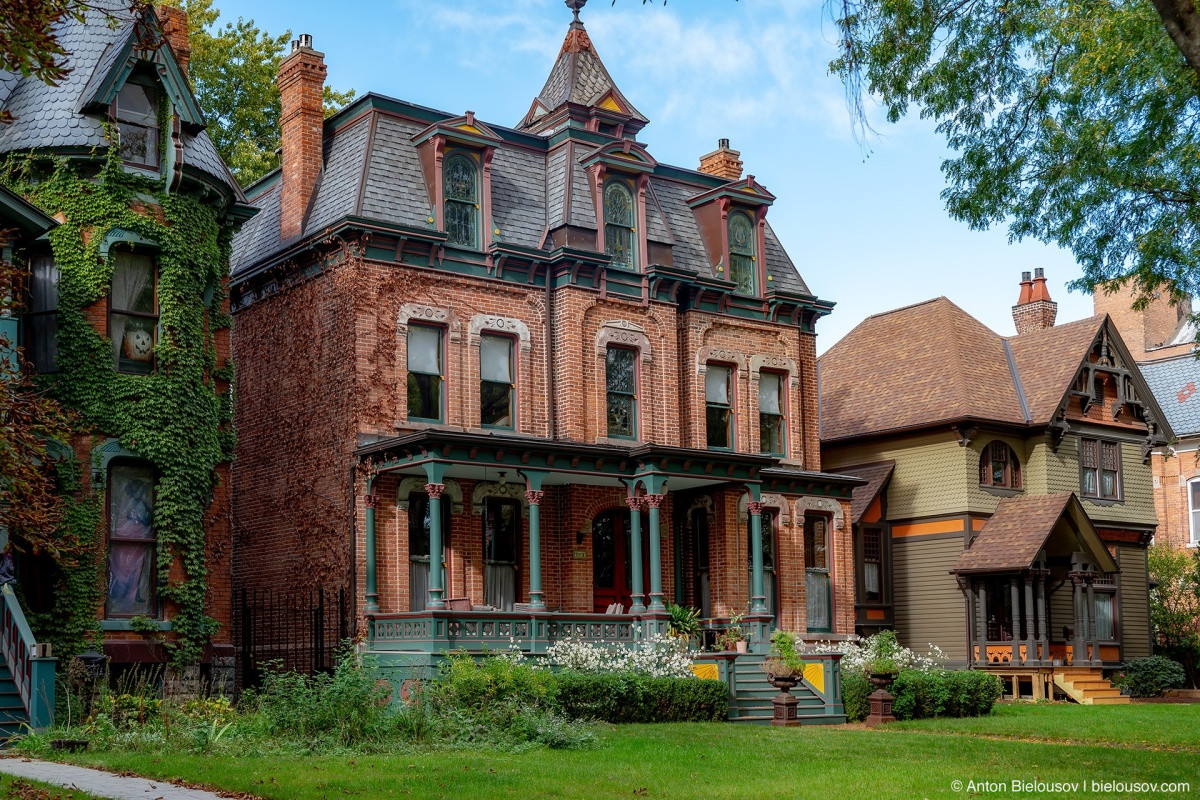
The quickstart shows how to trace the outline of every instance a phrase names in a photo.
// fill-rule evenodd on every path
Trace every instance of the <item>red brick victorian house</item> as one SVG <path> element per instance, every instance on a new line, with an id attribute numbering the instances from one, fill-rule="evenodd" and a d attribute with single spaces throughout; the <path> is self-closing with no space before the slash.
<path id="1" fill-rule="evenodd" d="M 755 651 L 775 625 L 826 639 L 854 633 L 849 497 L 858 479 L 821 472 L 816 413 L 815 324 L 833 305 L 812 295 L 766 219 L 774 196 L 742 167 L 726 140 L 694 170 L 659 163 L 636 137 L 648 121 L 615 86 L 576 12 L 547 83 L 514 129 L 369 93 L 328 119 L 322 119 L 323 55 L 302 35 L 279 71 L 283 102 L 283 167 L 247 190 L 259 212 L 236 239 L 233 290 L 239 441 L 235 464 L 237 584 L 255 589 L 341 582 L 352 587 L 354 613 L 371 649 L 411 664 L 449 647 L 519 646 L 532 652 L 565 635 L 632 641 L 642 631 L 663 628 L 666 602 L 696 606 L 712 628 L 744 613 Z"/>

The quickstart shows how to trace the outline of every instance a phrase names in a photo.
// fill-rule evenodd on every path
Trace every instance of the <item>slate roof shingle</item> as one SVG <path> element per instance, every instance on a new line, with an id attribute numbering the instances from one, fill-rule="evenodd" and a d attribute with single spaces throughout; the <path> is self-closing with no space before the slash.
<path id="1" fill-rule="evenodd" d="M 1182 438 L 1200 435 L 1200 361 L 1192 354 L 1186 354 L 1177 357 L 1138 364 L 1139 368 L 1174 433 Z"/>

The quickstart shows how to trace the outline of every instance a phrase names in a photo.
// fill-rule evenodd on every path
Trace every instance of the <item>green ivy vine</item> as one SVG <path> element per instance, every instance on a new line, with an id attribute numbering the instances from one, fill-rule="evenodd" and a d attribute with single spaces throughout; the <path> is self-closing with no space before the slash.
<path id="1" fill-rule="evenodd" d="M 57 372 L 40 378 L 63 403 L 77 410 L 91 433 L 118 438 L 121 446 L 152 464 L 156 475 L 154 519 L 159 597 L 169 605 L 173 634 L 167 641 L 175 665 L 195 663 L 218 624 L 206 612 L 207 575 L 204 518 L 216 481 L 215 467 L 233 457 L 232 399 L 216 394 L 216 380 L 232 381 L 232 367 L 224 364 L 218 373 L 213 333 L 230 325 L 230 316 L 223 312 L 232 233 L 217 209 L 192 196 L 168 192 L 164 182 L 125 171 L 117 147 L 109 147 L 103 161 L 70 160 L 33 154 L 10 155 L 3 165 L 0 180 L 44 210 L 65 219 L 49 236 L 60 275 Z M 148 375 L 121 374 L 114 370 L 112 345 L 87 318 L 88 307 L 109 295 L 114 259 L 102 259 L 100 247 L 110 232 L 120 229 L 157 244 L 159 332 L 154 371 Z M 36 622 L 56 628 L 48 632 L 66 648 L 60 655 L 78 652 L 102 605 L 100 566 L 104 561 L 103 484 L 82 493 L 68 481 L 61 484 L 69 499 L 66 524 L 92 547 L 91 555 L 81 553 L 74 566 L 63 569 L 55 611 Z"/>

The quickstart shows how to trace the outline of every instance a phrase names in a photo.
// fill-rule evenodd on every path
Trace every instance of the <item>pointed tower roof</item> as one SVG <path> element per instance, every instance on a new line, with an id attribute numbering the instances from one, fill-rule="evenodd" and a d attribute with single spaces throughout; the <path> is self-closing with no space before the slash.
<path id="1" fill-rule="evenodd" d="M 574 15 L 558 57 L 541 91 L 535 99 L 529 111 L 518 127 L 522 130 L 541 131 L 564 115 L 585 119 L 596 119 L 623 126 L 624 131 L 632 135 L 649 121 L 624 96 L 616 86 L 595 49 L 579 16 L 579 11 L 587 0 L 566 0 L 566 5 L 573 11 Z M 567 108 L 563 114 L 555 113 Z"/>

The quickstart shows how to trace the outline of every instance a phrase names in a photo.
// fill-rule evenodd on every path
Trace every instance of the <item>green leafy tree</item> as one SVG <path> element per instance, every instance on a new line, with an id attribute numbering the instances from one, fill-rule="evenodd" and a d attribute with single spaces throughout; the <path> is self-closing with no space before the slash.
<path id="1" fill-rule="evenodd" d="M 913 110 L 935 123 L 956 155 L 942 163 L 947 182 L 943 195 L 950 215 L 978 230 L 1007 220 L 1012 238 L 1032 237 L 1071 249 L 1084 271 L 1074 286 L 1090 290 L 1109 280 L 1131 281 L 1143 301 L 1160 286 L 1177 298 L 1200 289 L 1200 157 L 1197 123 L 1200 118 L 1200 61 L 1189 55 L 1200 41 L 1190 0 L 828 0 L 840 31 L 841 56 L 831 63 L 831 71 L 842 78 L 861 131 L 867 131 L 864 94 L 877 98 L 893 123 Z"/>
<path id="2" fill-rule="evenodd" d="M 213 0 L 169 0 L 167 4 L 183 8 L 189 16 L 189 43 L 192 49 L 189 74 L 208 125 L 208 134 L 238 181 L 244 185 L 254 181 L 279 165 L 276 151 L 280 145 L 280 97 L 275 78 L 292 34 L 290 30 L 274 36 L 262 30 L 253 21 L 239 17 L 236 22 L 219 23 L 220 11 L 213 7 Z M 326 86 L 324 94 L 327 116 L 354 99 L 355 91 L 337 92 Z"/>
<path id="3" fill-rule="evenodd" d="M 1200 553 L 1171 548 L 1165 545 L 1152 545 L 1148 551 L 1148 567 L 1152 585 L 1150 596 L 1150 613 L 1152 625 L 1161 651 L 1182 663 L 1193 686 L 1198 685 L 1198 661 L 1200 657 Z"/>

